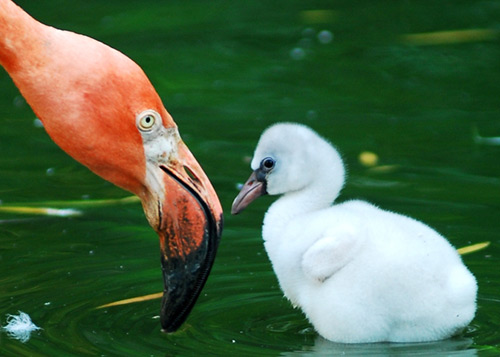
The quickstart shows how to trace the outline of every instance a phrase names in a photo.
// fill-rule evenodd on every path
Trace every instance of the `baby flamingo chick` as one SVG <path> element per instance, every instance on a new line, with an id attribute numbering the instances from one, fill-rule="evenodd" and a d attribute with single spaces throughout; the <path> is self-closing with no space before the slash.
<path id="1" fill-rule="evenodd" d="M 233 203 L 232 213 L 237 214 L 256 198 L 264 194 L 281 195 L 271 206 L 265 215 L 262 233 L 266 250 L 285 296 L 296 306 L 300 307 L 319 334 L 332 341 L 345 343 L 392 342 L 419 342 L 445 339 L 463 330 L 473 319 L 476 308 L 477 283 L 474 277 L 464 265 L 458 253 L 445 238 L 423 223 L 411 218 L 381 209 L 367 202 L 355 200 L 333 205 L 344 183 L 345 170 L 340 155 L 332 145 L 312 130 L 300 124 L 280 123 L 270 127 L 261 135 L 251 163 L 252 174 Z"/>

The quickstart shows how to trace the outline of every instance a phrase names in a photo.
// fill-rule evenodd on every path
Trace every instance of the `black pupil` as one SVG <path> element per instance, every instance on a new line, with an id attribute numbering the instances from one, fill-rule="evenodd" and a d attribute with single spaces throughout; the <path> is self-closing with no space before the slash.
<path id="1" fill-rule="evenodd" d="M 265 159 L 264 164 L 263 162 L 264 166 L 264 167 L 269 169 L 273 167 L 274 165 L 274 161 L 271 159 Z"/>
<path id="2" fill-rule="evenodd" d="M 148 115 L 145 119 L 146 124 L 150 124 L 152 120 L 153 119 L 149 116 Z"/>

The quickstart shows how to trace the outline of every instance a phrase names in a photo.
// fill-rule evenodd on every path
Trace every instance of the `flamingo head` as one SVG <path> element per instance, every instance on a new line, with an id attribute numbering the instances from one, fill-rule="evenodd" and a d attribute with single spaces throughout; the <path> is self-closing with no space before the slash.
<path id="1" fill-rule="evenodd" d="M 222 209 L 213 187 L 202 169 L 181 138 L 177 127 L 149 80 L 137 64 L 121 53 L 91 38 L 40 24 L 12 3 L 2 1 L 2 14 L 0 18 L 0 31 L 8 35 L 0 43 L 0 62 L 7 71 L 35 113 L 42 122 L 49 136 L 66 152 L 101 177 L 139 196 L 148 222 L 159 236 L 164 283 L 164 293 L 161 311 L 161 325 L 166 332 L 175 331 L 186 319 L 202 289 L 212 266 L 222 231 Z"/>

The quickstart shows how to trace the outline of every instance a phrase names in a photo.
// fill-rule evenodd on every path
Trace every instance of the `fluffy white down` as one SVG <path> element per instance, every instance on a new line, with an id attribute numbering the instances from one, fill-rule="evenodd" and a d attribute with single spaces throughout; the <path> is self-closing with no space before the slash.
<path id="1" fill-rule="evenodd" d="M 298 124 L 282 123 L 268 128 L 260 138 L 252 163 L 252 168 L 256 169 L 264 158 L 271 157 L 276 161 L 276 167 L 267 175 L 267 190 L 269 194 L 282 194 L 265 215 L 263 229 L 265 247 L 285 296 L 295 305 L 301 308 L 315 328 L 323 337 L 336 342 L 353 343 L 388 341 L 397 342 L 415 342 L 445 339 L 459 332 L 470 323 L 475 314 L 477 287 L 476 280 L 464 265 L 455 249 L 440 235 L 425 224 L 405 216 L 382 210 L 364 201 L 353 201 L 332 205 L 344 183 L 344 168 L 339 154 L 329 143 L 307 127 Z"/>

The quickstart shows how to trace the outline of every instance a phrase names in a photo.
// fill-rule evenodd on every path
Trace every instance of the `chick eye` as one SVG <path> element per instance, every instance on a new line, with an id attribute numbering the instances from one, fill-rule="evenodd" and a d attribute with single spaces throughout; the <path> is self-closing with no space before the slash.
<path id="1" fill-rule="evenodd" d="M 264 159 L 263 159 L 261 163 L 261 165 L 264 169 L 269 170 L 271 170 L 275 165 L 275 160 L 272 158 L 268 157 Z"/>
<path id="2" fill-rule="evenodd" d="M 162 122 L 158 113 L 152 110 L 146 110 L 138 115 L 136 121 L 138 129 L 142 131 L 150 131 L 154 128 L 157 123 Z"/>

